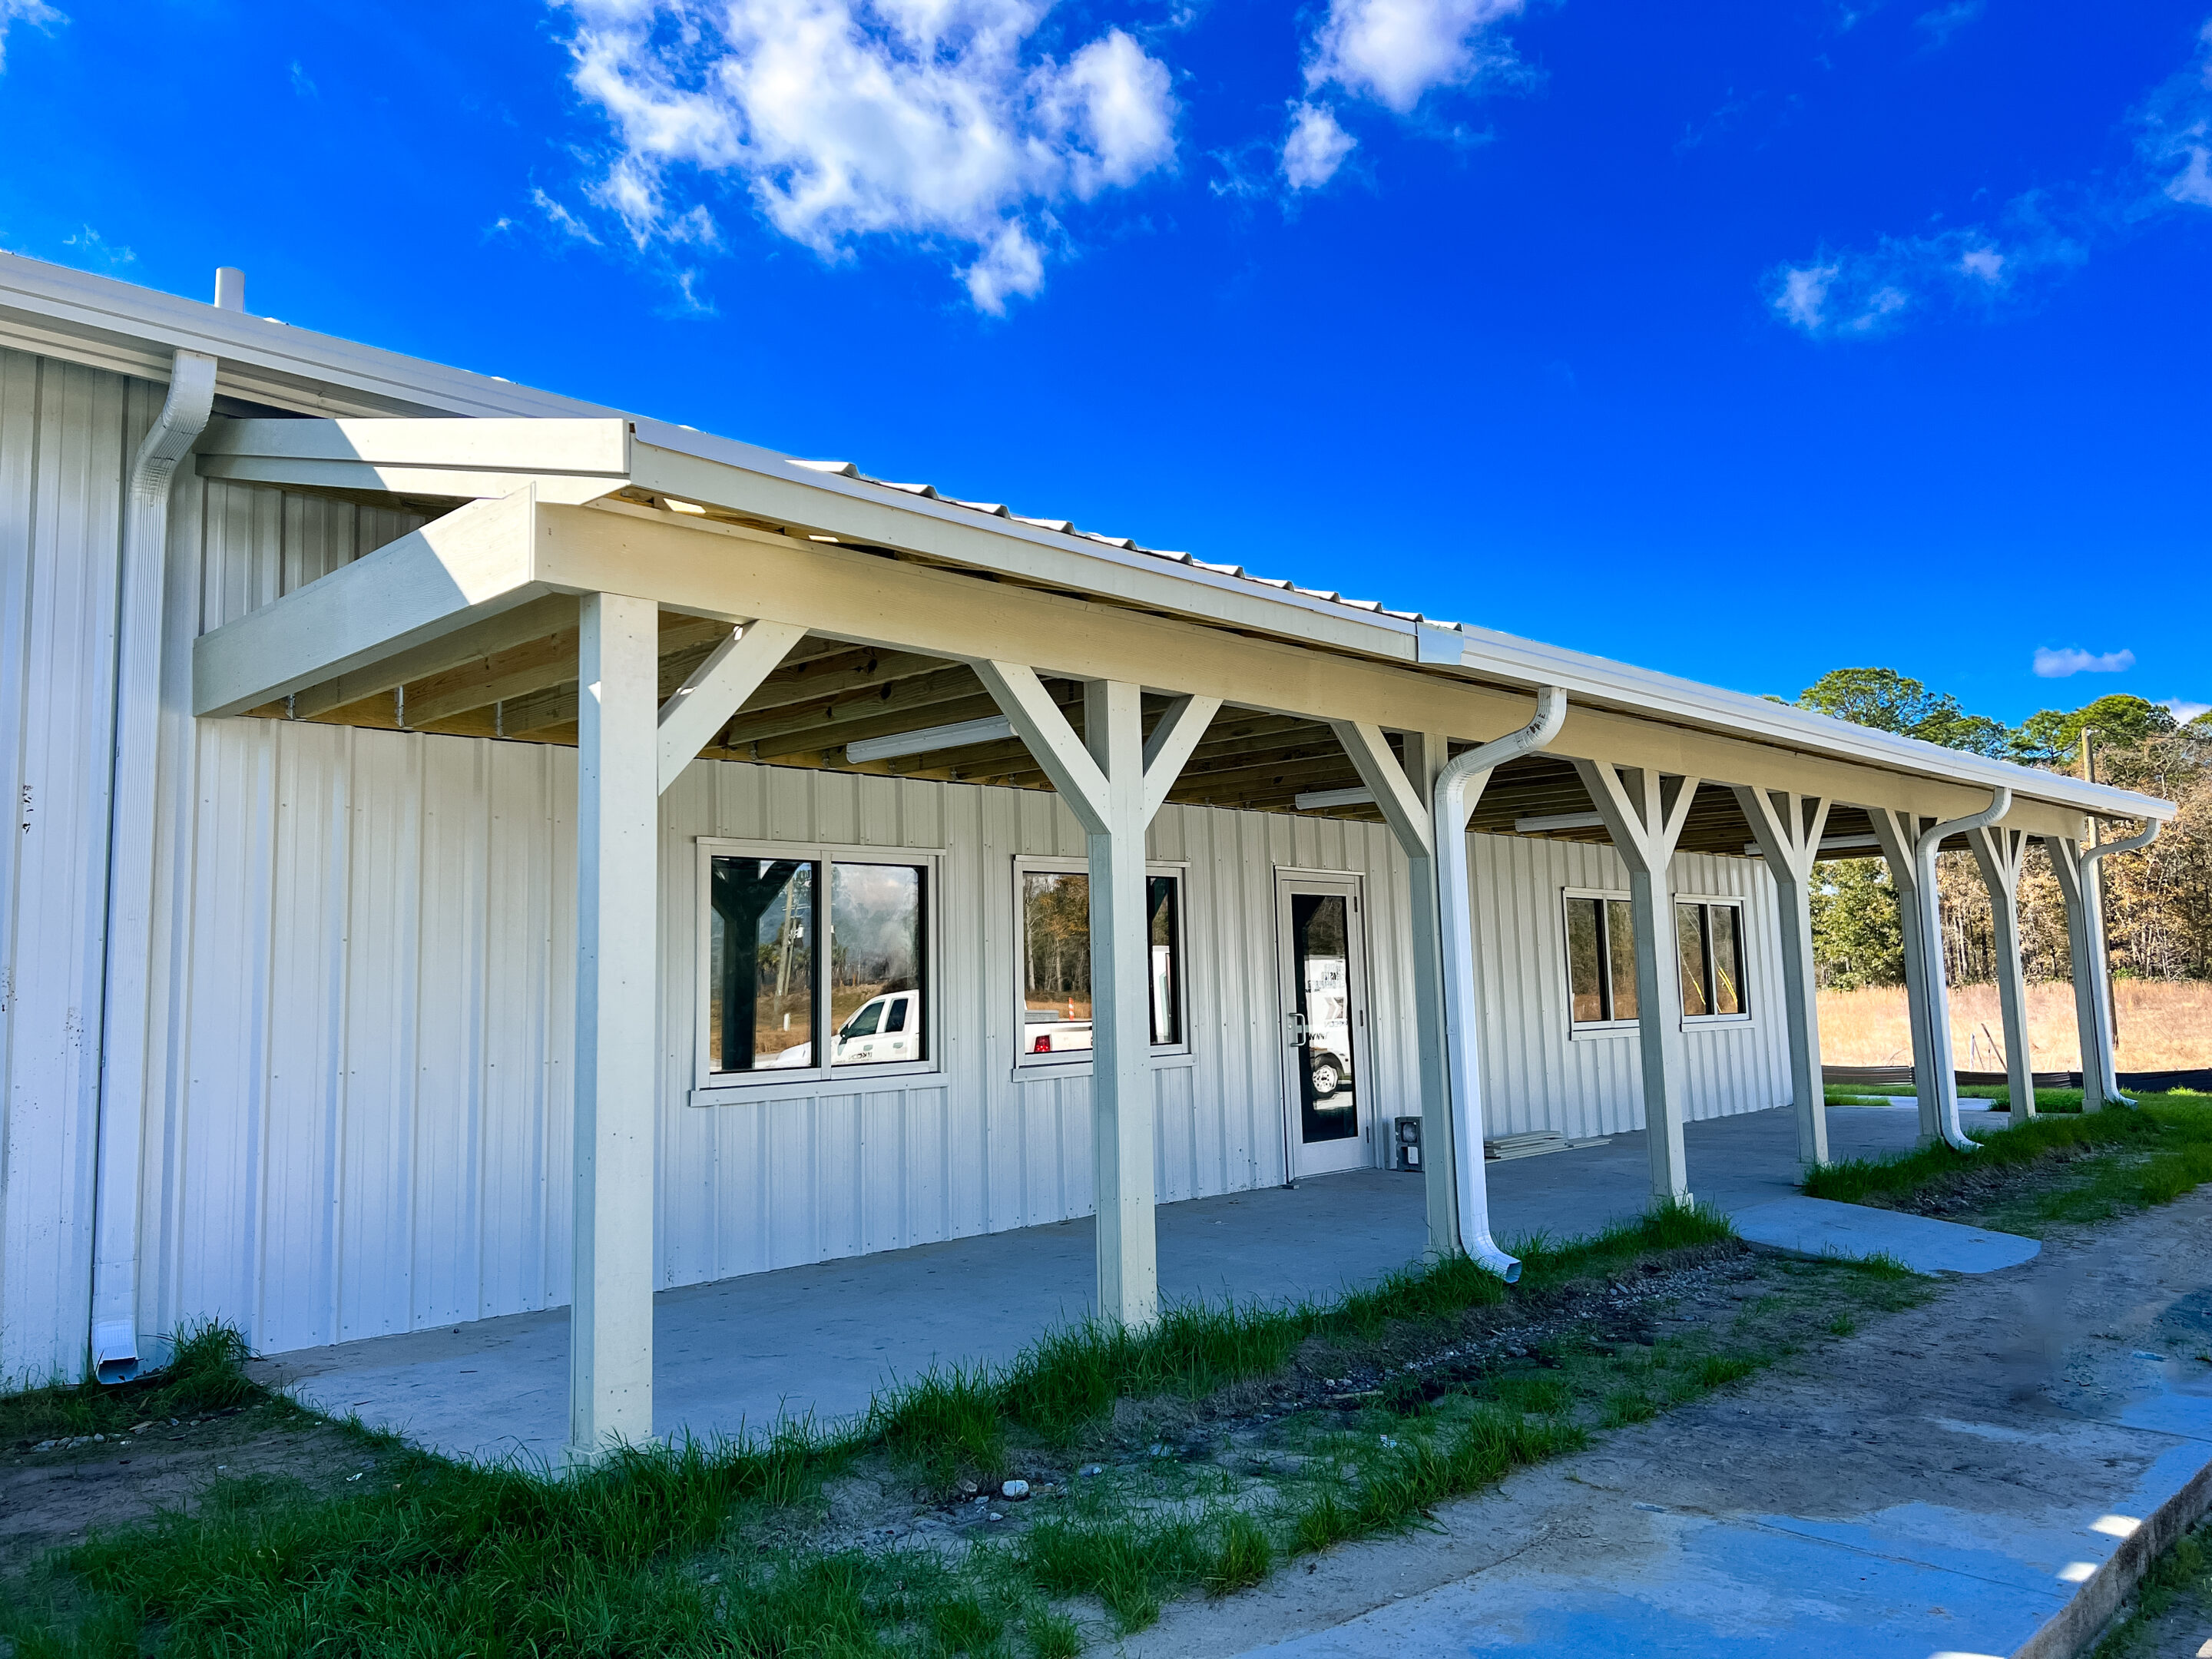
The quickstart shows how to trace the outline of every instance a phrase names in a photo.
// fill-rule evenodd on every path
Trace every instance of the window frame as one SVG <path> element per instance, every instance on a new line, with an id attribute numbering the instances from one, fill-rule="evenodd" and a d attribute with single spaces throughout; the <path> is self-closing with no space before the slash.
<path id="1" fill-rule="evenodd" d="M 1609 1004 L 1611 951 L 1607 902 L 1629 902 L 1632 896 L 1627 890 L 1570 886 L 1560 889 L 1559 915 L 1561 928 L 1559 953 L 1559 970 L 1571 1040 L 1612 1037 L 1639 1030 L 1640 1020 L 1636 1017 L 1581 1022 L 1573 1018 L 1574 1000 L 1568 903 L 1575 900 L 1599 901 L 1598 920 L 1600 929 L 1598 959 L 1601 968 L 1608 971 L 1603 994 Z"/>
<path id="2" fill-rule="evenodd" d="M 696 838 L 694 1091 L 708 1101 L 769 1091 L 787 1095 L 809 1095 L 848 1087 L 861 1079 L 908 1079 L 943 1074 L 945 1069 L 941 987 L 945 857 L 941 850 L 811 842 L 781 842 L 702 836 Z M 820 864 L 819 890 L 825 935 L 834 938 L 835 917 L 830 911 L 833 864 L 871 864 L 923 870 L 921 907 L 923 994 L 921 1029 L 925 1058 L 915 1060 L 807 1066 L 739 1073 L 716 1071 L 709 1048 L 710 1004 L 713 993 L 712 928 L 712 860 L 717 857 L 803 860 Z M 829 1023 L 834 952 L 823 947 L 815 951 L 814 989 L 826 1049 L 834 1042 L 835 1030 Z"/>
<path id="3" fill-rule="evenodd" d="M 1717 1026 L 1747 1025 L 1753 1023 L 1749 982 L 1750 945 L 1746 927 L 1748 906 L 1742 896 L 1682 892 L 1670 896 L 1674 907 L 1727 908 L 1735 910 L 1739 993 L 1742 1006 L 1738 1012 L 1691 1015 L 1686 1009 L 1680 1019 L 1684 1030 Z M 1700 922 L 1701 949 L 1710 952 L 1711 933 L 1709 922 Z M 1678 914 L 1669 915 L 1679 928 Z"/>
<path id="4" fill-rule="evenodd" d="M 1049 1072 L 1064 1074 L 1072 1068 L 1090 1068 L 1094 1050 L 1082 1049 L 1045 1054 L 1030 1054 L 1024 1041 L 1027 1008 L 1024 984 L 1027 951 L 1024 879 L 1027 873 L 1089 874 L 1088 860 L 1042 855 L 1017 855 L 1013 858 L 1010 891 L 1014 950 L 1011 970 L 1015 1073 Z M 1153 1060 L 1186 1059 L 1194 1054 L 1191 1023 L 1188 862 L 1148 860 L 1145 867 L 1147 878 L 1165 877 L 1178 884 L 1174 904 L 1177 969 L 1174 990 L 1179 1042 L 1169 1044 L 1150 1043 L 1147 1054 Z"/>

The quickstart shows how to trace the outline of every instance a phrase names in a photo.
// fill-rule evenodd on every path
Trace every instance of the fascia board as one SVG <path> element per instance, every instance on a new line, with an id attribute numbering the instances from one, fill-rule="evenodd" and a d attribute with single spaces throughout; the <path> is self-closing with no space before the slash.
<path id="1" fill-rule="evenodd" d="M 1394 662 L 1439 665 L 1420 635 L 1440 632 L 1393 617 L 1346 614 L 1343 606 L 1293 593 L 1255 592 L 1252 583 L 920 497 L 885 500 L 886 487 L 811 471 L 769 450 L 673 430 L 641 419 L 633 451 L 633 479 L 641 487 L 726 506 L 820 531 L 1030 577 L 1226 626 L 1260 629 L 1297 642 L 1328 644 Z M 1492 630 L 1462 626 L 1458 666 L 1468 678 L 1528 691 L 1553 684 L 1583 703 L 1936 779 L 2013 790 L 2090 814 L 2171 818 L 2173 804 L 1963 752 Z M 745 475 L 740 483 L 684 465 L 705 460 Z"/>
<path id="2" fill-rule="evenodd" d="M 1417 659 L 1413 623 L 1370 618 L 1341 606 L 1272 592 L 1245 581 L 925 498 L 904 497 L 879 485 L 814 471 L 775 453 L 723 440 L 672 445 L 665 428 L 641 419 L 632 453 L 632 483 L 640 489 L 737 510 L 853 542 L 877 544 L 1225 626 L 1261 630 L 1293 643 L 1328 645 L 1403 664 Z"/>

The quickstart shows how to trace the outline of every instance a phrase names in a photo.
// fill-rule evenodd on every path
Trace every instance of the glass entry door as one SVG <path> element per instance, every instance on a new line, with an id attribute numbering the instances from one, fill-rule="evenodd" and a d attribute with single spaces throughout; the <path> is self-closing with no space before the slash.
<path id="1" fill-rule="evenodd" d="M 1278 878 L 1278 946 L 1289 1178 L 1363 1167 L 1370 1162 L 1366 1140 L 1367 1118 L 1359 1111 L 1360 1083 L 1366 1074 L 1364 926 L 1357 878 L 1282 875 Z"/>

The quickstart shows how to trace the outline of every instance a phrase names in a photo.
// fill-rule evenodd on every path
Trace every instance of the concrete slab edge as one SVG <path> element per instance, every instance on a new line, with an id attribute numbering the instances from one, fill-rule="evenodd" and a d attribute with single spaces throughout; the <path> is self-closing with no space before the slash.
<path id="1" fill-rule="evenodd" d="M 2180 1489 L 2153 1511 L 2081 1587 L 2068 1603 L 2011 1656 L 2011 1659 L 2075 1659 L 2091 1651 L 2154 1563 L 2212 1509 L 2212 1462 L 2208 1462 Z"/>

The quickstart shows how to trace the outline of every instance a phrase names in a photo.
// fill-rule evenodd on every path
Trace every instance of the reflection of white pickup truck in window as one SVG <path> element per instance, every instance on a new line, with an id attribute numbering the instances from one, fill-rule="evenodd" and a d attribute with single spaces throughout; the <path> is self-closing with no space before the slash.
<path id="1" fill-rule="evenodd" d="M 837 1030 L 831 1047 L 832 1065 L 893 1063 L 923 1059 L 921 992 L 910 989 L 878 994 L 857 1009 Z M 802 1042 L 781 1050 L 757 1069 L 807 1069 L 814 1065 L 811 1043 Z"/>
<path id="2" fill-rule="evenodd" d="M 1036 1055 L 1074 1051 L 1088 1051 L 1093 1048 L 1092 1021 L 1066 1018 L 1059 1009 L 1030 1007 L 1024 1010 L 1024 1051 Z"/>
<path id="3" fill-rule="evenodd" d="M 879 994 L 860 1006 L 839 1029 L 832 1052 L 832 1064 L 884 1063 L 921 1058 L 921 992 L 910 989 Z"/>

